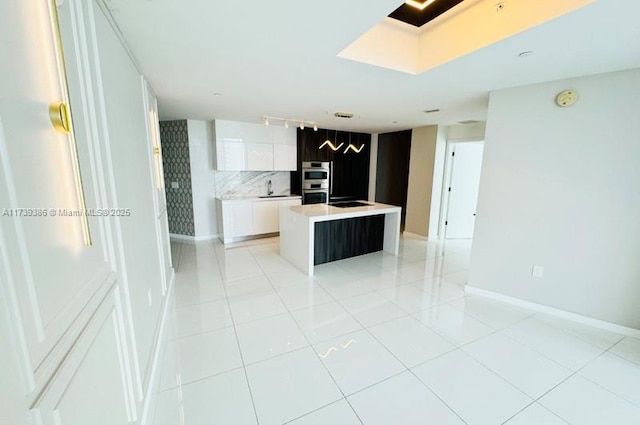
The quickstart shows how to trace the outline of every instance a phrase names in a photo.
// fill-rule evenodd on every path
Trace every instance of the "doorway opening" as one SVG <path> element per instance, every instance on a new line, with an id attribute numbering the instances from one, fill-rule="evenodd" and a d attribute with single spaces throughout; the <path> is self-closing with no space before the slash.
<path id="1" fill-rule="evenodd" d="M 484 145 L 484 141 L 476 141 L 472 142 L 458 142 L 448 144 L 445 169 L 445 175 L 443 187 L 443 209 L 440 222 L 440 236 L 445 239 L 472 239 L 474 230 L 476 215 L 476 211 Z"/>

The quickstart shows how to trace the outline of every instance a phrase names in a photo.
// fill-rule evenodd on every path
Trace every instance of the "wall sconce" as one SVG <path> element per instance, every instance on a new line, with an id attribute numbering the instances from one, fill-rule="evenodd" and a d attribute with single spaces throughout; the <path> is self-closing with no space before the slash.
<path id="1" fill-rule="evenodd" d="M 85 198 L 80 167 L 77 146 L 73 128 L 73 123 L 71 115 L 67 77 L 61 33 L 57 10 L 57 5 L 55 0 L 49 0 L 51 27 L 61 89 L 62 101 L 51 103 L 49 107 L 49 116 L 55 130 L 67 134 L 71 159 L 72 171 L 74 179 L 77 204 L 82 213 L 79 217 L 81 224 L 84 242 L 88 248 L 93 245 L 90 231 Z"/>

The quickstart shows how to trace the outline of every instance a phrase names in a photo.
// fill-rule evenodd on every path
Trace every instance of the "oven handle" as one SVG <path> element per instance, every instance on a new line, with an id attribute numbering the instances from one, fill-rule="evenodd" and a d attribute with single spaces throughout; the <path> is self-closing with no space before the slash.
<path id="1" fill-rule="evenodd" d="M 330 191 L 329 195 L 333 195 L 333 161 L 331 161 L 330 164 L 330 172 L 329 176 L 330 186 Z M 337 144 L 337 141 L 336 142 Z"/>

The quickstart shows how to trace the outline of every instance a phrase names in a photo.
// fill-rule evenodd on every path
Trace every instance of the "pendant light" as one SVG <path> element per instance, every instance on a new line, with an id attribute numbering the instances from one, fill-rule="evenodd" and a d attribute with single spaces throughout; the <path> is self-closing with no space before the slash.
<path id="1" fill-rule="evenodd" d="M 343 145 L 345 143 L 342 143 L 337 146 L 336 147 L 337 141 L 337 129 L 335 132 L 335 144 L 330 141 L 328 135 L 328 130 L 326 130 L 326 140 L 319 148 L 320 151 L 323 147 L 328 145 L 330 149 L 332 149 L 334 152 L 339 150 Z"/>

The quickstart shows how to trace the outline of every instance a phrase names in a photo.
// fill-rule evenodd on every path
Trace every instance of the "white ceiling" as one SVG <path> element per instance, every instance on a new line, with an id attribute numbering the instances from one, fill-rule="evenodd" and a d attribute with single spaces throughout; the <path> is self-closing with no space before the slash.
<path id="1" fill-rule="evenodd" d="M 497 89 L 604 72 L 640 67 L 640 2 L 633 0 L 599 0 L 576 11 L 418 75 L 412 75 L 339 58 L 338 53 L 400 5 L 402 0 L 243 1 L 229 0 L 105 0 L 139 64 L 158 96 L 161 119 L 225 119 L 258 123 L 264 115 L 317 121 L 320 127 L 372 132 L 392 131 L 433 124 L 450 125 L 462 120 L 485 120 L 489 91 Z M 335 111 L 352 112 L 357 116 L 351 120 L 333 118 Z M 518 52 L 535 51 L 533 56 L 518 58 Z M 422 110 L 440 108 L 441 112 L 426 115 Z"/>

